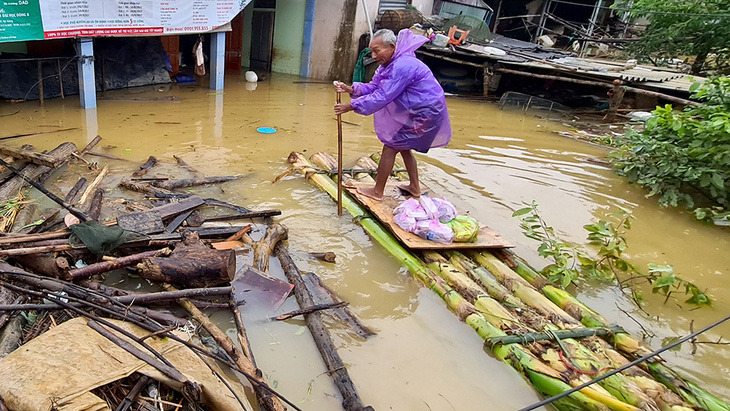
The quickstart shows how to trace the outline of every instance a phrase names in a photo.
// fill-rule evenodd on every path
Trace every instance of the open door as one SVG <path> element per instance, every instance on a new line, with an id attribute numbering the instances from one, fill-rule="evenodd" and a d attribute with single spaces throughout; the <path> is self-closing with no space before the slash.
<path id="1" fill-rule="evenodd" d="M 160 37 L 162 45 L 168 55 L 171 65 L 173 71 L 169 75 L 173 76 L 179 73 L 180 65 L 180 51 L 179 53 L 180 46 L 179 35 L 175 35 L 173 36 L 164 36 Z"/>
<path id="2" fill-rule="evenodd" d="M 250 63 L 251 69 L 269 72 L 271 68 L 274 27 L 274 11 L 264 11 L 254 10 L 252 18 L 251 51 Z"/>
<path id="3" fill-rule="evenodd" d="M 231 31 L 226 33 L 225 62 L 225 66 L 226 70 L 240 71 L 242 67 L 243 39 L 243 12 L 240 12 L 231 22 Z"/>

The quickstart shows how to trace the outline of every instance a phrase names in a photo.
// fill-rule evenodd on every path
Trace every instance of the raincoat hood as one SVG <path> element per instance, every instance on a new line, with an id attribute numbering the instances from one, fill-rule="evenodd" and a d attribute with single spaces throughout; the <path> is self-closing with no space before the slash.
<path id="1" fill-rule="evenodd" d="M 414 34 L 410 29 L 404 29 L 397 35 L 396 47 L 395 51 L 389 63 L 390 64 L 400 57 L 406 55 L 410 55 L 415 57 L 415 51 L 429 39 L 424 36 Z"/>

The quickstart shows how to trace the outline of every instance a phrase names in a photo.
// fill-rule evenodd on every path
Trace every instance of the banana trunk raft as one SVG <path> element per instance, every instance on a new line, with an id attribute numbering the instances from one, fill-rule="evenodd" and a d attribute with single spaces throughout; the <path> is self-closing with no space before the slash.
<path id="1" fill-rule="evenodd" d="M 449 309 L 461 320 L 471 326 L 485 343 L 484 348 L 517 371 L 544 397 L 550 397 L 592 380 L 652 351 L 642 342 L 615 326 L 564 290 L 550 284 L 522 259 L 505 249 L 448 248 L 422 249 L 407 248 L 370 210 L 347 193 L 343 193 L 342 205 L 359 223 L 375 242 L 379 243 L 422 283 L 443 299 Z M 552 403 L 558 410 L 689 410 L 730 411 L 730 405 L 672 370 L 656 356 L 652 361 L 616 374 Z M 300 172 L 311 183 L 336 199 L 338 186 L 330 176 L 336 174 L 337 162 L 330 154 L 317 153 L 308 160 L 301 153 L 293 152 L 288 158 L 291 168 L 288 173 Z M 350 185 L 372 182 L 371 172 L 376 169 L 378 156 L 360 158 L 343 182 Z M 396 171 L 396 176 L 403 179 L 405 173 Z"/>

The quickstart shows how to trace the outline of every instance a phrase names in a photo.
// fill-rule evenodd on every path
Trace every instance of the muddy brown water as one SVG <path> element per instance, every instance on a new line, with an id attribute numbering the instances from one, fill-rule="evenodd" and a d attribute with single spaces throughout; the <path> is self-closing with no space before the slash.
<path id="1" fill-rule="evenodd" d="M 32 144 L 38 149 L 51 149 L 64 140 L 83 146 L 99 133 L 104 139 L 97 150 L 123 158 L 129 162 L 95 159 L 110 166 L 112 174 L 127 175 L 152 154 L 166 164 L 150 175 L 179 175 L 172 156 L 177 154 L 206 175 L 242 174 L 241 180 L 195 191 L 255 209 L 279 208 L 284 214 L 276 220 L 290 227 L 289 246 L 301 269 L 317 272 L 378 335 L 363 341 L 335 322 L 330 322 L 335 342 L 364 402 L 380 410 L 513 410 L 537 401 L 538 397 L 514 370 L 485 353 L 477 335 L 448 311 L 439 298 L 414 280 L 387 252 L 374 243 L 347 214 L 339 218 L 329 197 L 296 175 L 272 185 L 271 179 L 287 169 L 286 156 L 292 151 L 336 151 L 336 122 L 332 110 L 335 96 L 329 85 L 292 83 L 298 78 L 278 75 L 252 86 L 235 75 L 227 77 L 225 93 L 217 93 L 199 85 L 170 85 L 106 92 L 114 100 L 100 100 L 97 110 L 80 110 L 76 96 L 46 101 L 42 109 L 37 102 L 0 105 L 0 115 L 22 109 L 21 113 L 0 118 L 0 135 L 74 127 L 80 130 L 12 140 L 9 145 Z M 686 334 L 693 319 L 695 330 L 727 314 L 730 308 L 729 285 L 724 276 L 730 267 L 730 231 L 697 223 L 689 213 L 659 207 L 654 199 L 645 199 L 646 190 L 630 185 L 607 168 L 585 160 L 589 158 L 605 158 L 606 150 L 554 134 L 566 126 L 529 115 L 500 111 L 495 104 L 448 98 L 454 134 L 450 147 L 418 156 L 422 181 L 516 245 L 515 251 L 540 268 L 546 263 L 535 253 L 536 243 L 524 237 L 511 213 L 525 201 L 538 200 L 543 216 L 565 240 L 584 245 L 586 233 L 582 226 L 603 217 L 620 205 L 632 210 L 637 219 L 628 236 L 630 261 L 643 268 L 650 262 L 674 265 L 677 274 L 694 282 L 714 299 L 713 307 L 694 311 L 678 297 L 667 302 L 643 288 L 648 315 L 641 312 L 613 286 L 585 280 L 576 291 L 587 304 L 639 336 L 642 330 L 622 309 L 655 335 L 649 342 L 655 349 L 670 337 Z M 250 313 L 247 325 L 257 362 L 272 385 L 305 410 L 340 410 L 339 398 L 302 320 L 272 323 L 263 319 L 273 313 Z M 730 400 L 730 347 L 702 343 L 693 356 L 689 347 L 663 355 L 670 365 L 722 397 Z M 344 156 L 346 165 L 381 148 L 374 134 L 372 119 L 349 113 L 343 119 L 358 125 L 344 124 Z M 332 265 L 307 258 L 307 251 L 335 251 L 338 263 Z M 76 181 L 71 175 L 55 179 L 51 188 L 64 193 Z M 213 315 L 233 338 L 236 326 L 225 312 Z M 730 333 L 730 325 L 712 331 L 700 340 L 714 340 Z M 296 302 L 291 297 L 275 314 L 296 309 Z M 167 99 L 172 95 L 181 101 L 124 101 L 129 98 Z M 256 127 L 277 127 L 276 134 L 259 134 Z M 272 260 L 272 274 L 284 278 L 277 260 Z M 125 195 L 116 188 L 109 195 Z M 104 182 L 114 186 L 114 176 Z"/>

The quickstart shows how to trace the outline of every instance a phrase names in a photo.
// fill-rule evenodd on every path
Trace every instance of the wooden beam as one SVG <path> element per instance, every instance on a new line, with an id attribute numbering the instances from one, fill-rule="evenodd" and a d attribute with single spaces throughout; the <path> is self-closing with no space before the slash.
<path id="1" fill-rule="evenodd" d="M 51 168 L 55 167 L 63 161 L 63 158 L 55 157 L 47 154 L 32 152 L 34 151 L 25 150 L 4 145 L 0 145 L 0 154 L 6 155 L 11 157 L 29 162 L 35 164 Z"/>

